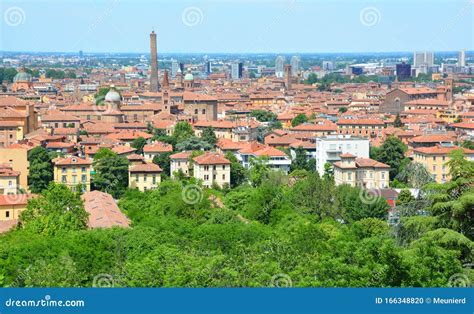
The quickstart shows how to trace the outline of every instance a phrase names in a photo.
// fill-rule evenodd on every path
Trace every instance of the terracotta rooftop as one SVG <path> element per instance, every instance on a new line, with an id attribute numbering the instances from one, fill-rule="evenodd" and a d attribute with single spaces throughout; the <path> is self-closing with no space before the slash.
<path id="1" fill-rule="evenodd" d="M 144 146 L 143 151 L 146 153 L 151 153 L 156 152 L 160 153 L 165 152 L 171 152 L 174 150 L 173 149 L 172 145 L 158 141 L 152 144 L 148 144 Z"/>
<path id="2" fill-rule="evenodd" d="M 85 192 L 81 197 L 83 199 L 85 210 L 89 213 L 88 222 L 89 228 L 110 228 L 115 226 L 124 227 L 129 227 L 130 221 L 125 214 L 122 213 L 111 195 L 100 191 Z"/>
<path id="3" fill-rule="evenodd" d="M 182 151 L 184 152 L 180 152 L 170 155 L 170 159 L 188 159 L 191 155 L 192 152 Z"/>
<path id="4" fill-rule="evenodd" d="M 90 165 L 92 164 L 92 160 L 84 159 L 77 157 L 68 157 L 66 158 L 57 158 L 53 160 L 53 163 L 58 166 L 78 165 Z"/>
<path id="5" fill-rule="evenodd" d="M 138 165 L 132 167 L 129 171 L 132 173 L 145 173 L 143 172 L 152 173 L 159 173 L 163 171 L 159 166 L 153 163 L 146 163 Z"/>
<path id="6" fill-rule="evenodd" d="M 222 154 L 214 152 L 206 152 L 206 153 L 200 156 L 198 156 L 193 159 L 195 163 L 199 164 L 200 165 L 211 165 L 226 164 L 230 164 L 230 161 L 225 158 Z"/>

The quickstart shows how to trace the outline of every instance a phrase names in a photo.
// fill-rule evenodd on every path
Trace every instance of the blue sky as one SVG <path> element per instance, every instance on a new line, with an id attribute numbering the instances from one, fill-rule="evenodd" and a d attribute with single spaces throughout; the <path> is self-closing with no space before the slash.
<path id="1" fill-rule="evenodd" d="M 335 0 L 253 0 L 172 1 L 156 0 L 71 0 L 31 0 L 21 1 L 1 0 L 0 50 L 13 51 L 116 52 L 149 52 L 149 33 L 153 27 L 158 35 L 158 49 L 162 52 L 233 52 L 237 53 L 254 52 L 374 52 L 427 50 L 444 51 L 464 49 L 474 50 L 474 0 L 377 0 L 373 1 Z"/>

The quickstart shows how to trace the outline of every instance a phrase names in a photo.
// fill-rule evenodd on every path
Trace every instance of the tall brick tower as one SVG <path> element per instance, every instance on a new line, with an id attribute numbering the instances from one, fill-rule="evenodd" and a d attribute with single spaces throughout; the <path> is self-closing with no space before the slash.
<path id="1" fill-rule="evenodd" d="M 150 39 L 151 59 L 151 64 L 150 85 L 150 91 L 152 92 L 156 92 L 159 90 L 158 71 L 157 47 L 157 43 L 156 34 L 153 30 L 150 35 Z"/>
<path id="2" fill-rule="evenodd" d="M 284 68 L 285 86 L 287 90 L 290 90 L 292 87 L 292 67 L 290 64 L 286 64 Z"/>

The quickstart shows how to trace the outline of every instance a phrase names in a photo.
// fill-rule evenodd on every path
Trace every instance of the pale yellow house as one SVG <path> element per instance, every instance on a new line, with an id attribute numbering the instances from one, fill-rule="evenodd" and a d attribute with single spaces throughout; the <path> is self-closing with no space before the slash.
<path id="1" fill-rule="evenodd" d="M 0 195 L 0 222 L 7 221 L 17 221 L 19 218 L 21 212 L 26 209 L 27 204 L 28 200 L 31 196 L 26 194 L 12 194 L 8 195 Z"/>
<path id="2" fill-rule="evenodd" d="M 390 166 L 368 158 L 358 158 L 351 154 L 340 154 L 341 161 L 336 162 L 333 164 L 334 168 L 334 177 L 336 185 L 347 184 L 356 187 L 360 187 L 368 189 L 383 189 L 389 187 L 389 172 Z"/>
<path id="3" fill-rule="evenodd" d="M 143 151 L 146 163 L 147 162 L 152 162 L 155 156 L 156 156 L 163 153 L 171 152 L 174 150 L 173 149 L 172 145 L 165 143 L 163 143 L 158 141 L 152 144 L 148 144 L 144 146 Z"/>
<path id="4" fill-rule="evenodd" d="M 174 177 L 175 173 L 180 171 L 187 176 L 189 176 L 190 172 L 189 174 L 190 161 L 189 159 L 191 155 L 191 152 L 189 152 L 183 151 L 185 152 L 181 152 L 171 155 L 170 156 L 170 168 L 171 176 Z"/>
<path id="5" fill-rule="evenodd" d="M 73 157 L 62 158 L 58 158 L 53 160 L 54 168 L 54 182 L 67 185 L 71 190 L 75 191 L 78 185 L 81 184 L 84 191 L 90 191 L 92 160 L 88 159 L 84 159 L 77 157 L 73 156 Z"/>
<path id="6" fill-rule="evenodd" d="M 27 181 L 29 164 L 27 157 L 27 149 L 22 147 L 18 144 L 14 144 L 15 148 L 11 147 L 7 148 L 0 148 L 0 164 L 6 164 L 11 165 L 12 169 L 16 171 L 20 172 L 19 181 L 20 188 L 27 189 L 28 185 Z"/>
<path id="7" fill-rule="evenodd" d="M 216 184 L 222 188 L 225 184 L 230 184 L 230 168 L 231 162 L 228 160 L 221 154 L 214 152 L 208 152 L 204 154 L 193 159 L 194 163 L 193 175 L 196 178 L 203 181 L 203 186 L 210 187 L 214 184 Z"/>
<path id="8" fill-rule="evenodd" d="M 146 163 L 134 166 L 129 169 L 129 188 L 137 188 L 142 192 L 147 190 L 156 189 L 161 181 L 161 174 L 163 170 L 157 165 L 152 163 Z"/>
<path id="9" fill-rule="evenodd" d="M 19 181 L 20 172 L 13 170 L 11 164 L 0 164 L 0 195 L 17 194 L 20 188 Z"/>
<path id="10" fill-rule="evenodd" d="M 449 166 L 445 164 L 450 160 L 450 154 L 453 150 L 460 149 L 456 146 L 449 146 L 449 147 L 438 145 L 433 147 L 423 147 L 417 148 L 413 150 L 413 161 L 422 164 L 428 171 L 436 182 L 441 183 L 447 182 L 451 179 L 449 175 Z M 466 159 L 469 160 L 474 161 L 474 150 L 462 148 L 464 152 Z"/>

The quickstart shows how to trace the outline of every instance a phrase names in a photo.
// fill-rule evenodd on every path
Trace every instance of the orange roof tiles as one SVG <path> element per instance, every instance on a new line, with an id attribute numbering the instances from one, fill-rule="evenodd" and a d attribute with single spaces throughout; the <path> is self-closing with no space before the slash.
<path id="1" fill-rule="evenodd" d="M 211 165 L 228 164 L 232 163 L 228 160 L 221 154 L 214 152 L 206 152 L 205 154 L 198 156 L 193 159 L 195 163 L 199 164 L 200 165 Z"/>

